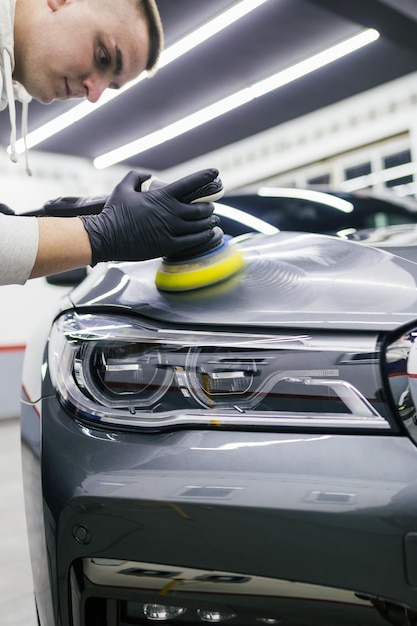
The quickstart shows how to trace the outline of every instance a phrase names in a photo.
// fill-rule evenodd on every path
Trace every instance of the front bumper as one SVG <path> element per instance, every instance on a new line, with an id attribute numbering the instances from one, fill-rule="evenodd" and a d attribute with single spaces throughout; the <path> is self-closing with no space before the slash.
<path id="1" fill-rule="evenodd" d="M 417 448 L 407 437 L 376 435 L 199 431 L 179 431 L 161 435 L 101 430 L 75 422 L 52 396 L 41 403 L 42 451 L 39 478 L 42 482 L 45 555 L 31 545 L 33 559 L 47 559 L 51 610 L 44 609 L 45 586 L 34 580 L 42 626 L 117 626 L 150 623 L 142 611 L 145 604 L 188 608 L 176 621 L 201 624 L 197 609 L 232 615 L 228 624 L 254 625 L 257 619 L 284 620 L 284 624 L 386 624 L 382 611 L 417 611 Z M 39 522 L 30 513 L 37 505 L 26 492 L 30 544 L 39 540 Z M 32 408 L 25 406 L 22 420 L 23 440 L 31 422 L 39 420 Z M 25 454 L 35 454 L 28 444 Z"/>

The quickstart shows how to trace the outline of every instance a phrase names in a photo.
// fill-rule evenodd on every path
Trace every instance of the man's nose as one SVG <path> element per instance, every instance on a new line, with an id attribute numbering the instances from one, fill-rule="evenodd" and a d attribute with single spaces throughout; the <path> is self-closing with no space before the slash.
<path id="1" fill-rule="evenodd" d="M 103 92 L 108 86 L 108 79 L 103 76 L 93 75 L 93 74 L 86 77 L 82 80 L 82 86 L 85 92 L 85 96 L 89 101 L 93 103 L 97 102 Z"/>

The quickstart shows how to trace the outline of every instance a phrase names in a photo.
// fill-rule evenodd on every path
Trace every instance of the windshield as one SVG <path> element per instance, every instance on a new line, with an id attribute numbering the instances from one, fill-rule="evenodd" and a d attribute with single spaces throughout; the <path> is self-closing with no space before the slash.
<path id="1" fill-rule="evenodd" d="M 225 196 L 221 201 L 258 217 L 282 230 L 311 232 L 315 233 L 336 234 L 342 231 L 350 229 L 356 230 L 374 228 L 399 224 L 417 223 L 417 212 L 400 203 L 390 202 L 380 198 L 354 196 L 350 194 L 341 194 L 333 196 L 336 200 L 340 198 L 347 201 L 346 206 L 341 208 L 302 198 L 260 196 L 256 194 L 237 194 Z"/>

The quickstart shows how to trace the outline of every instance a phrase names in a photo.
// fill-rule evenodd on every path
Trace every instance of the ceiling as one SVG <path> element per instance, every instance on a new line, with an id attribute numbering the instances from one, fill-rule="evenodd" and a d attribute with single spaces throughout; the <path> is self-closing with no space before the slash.
<path id="1" fill-rule="evenodd" d="M 93 158 L 120 145 L 146 135 L 297 62 L 368 27 L 376 28 L 382 35 L 377 41 L 352 54 L 161 145 L 148 150 L 122 163 L 129 167 L 161 171 L 353 95 L 417 70 L 417 0 L 269 0 L 248 15 L 159 71 L 154 77 L 139 84 L 77 123 L 37 146 L 42 151 Z M 164 26 L 166 47 L 234 4 L 238 0 L 157 0 Z M 32 101 L 29 110 L 29 132 L 78 103 L 78 101 L 52 103 L 48 107 Z M 4 114 L 0 118 L 0 142 L 7 145 L 9 138 L 8 116 Z"/>

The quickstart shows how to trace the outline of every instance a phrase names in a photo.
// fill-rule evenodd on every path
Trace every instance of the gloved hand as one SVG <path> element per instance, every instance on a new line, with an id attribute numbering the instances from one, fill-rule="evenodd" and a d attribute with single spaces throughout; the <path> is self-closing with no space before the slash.
<path id="1" fill-rule="evenodd" d="M 0 213 L 6 214 L 9 215 L 15 215 L 15 211 L 8 206 L 8 205 L 1 203 L 0 204 Z"/>
<path id="2" fill-rule="evenodd" d="M 181 199 L 197 188 L 210 182 L 218 176 L 218 170 L 208 169 L 193 174 L 158 189 L 141 192 L 141 185 L 150 176 L 138 174 L 131 170 L 114 189 L 100 214 L 80 216 L 89 237 L 92 250 L 92 265 L 104 261 L 136 261 L 165 256 L 172 256 L 188 248 L 195 248 L 211 239 L 214 234 L 213 228 L 218 224 L 219 218 L 213 215 L 214 206 L 210 203 L 198 202 L 191 204 L 182 203 Z"/>

